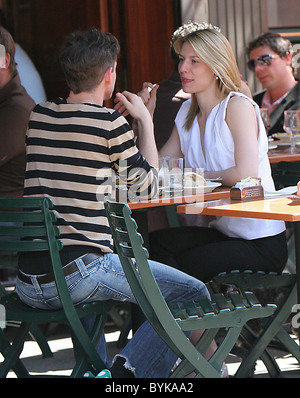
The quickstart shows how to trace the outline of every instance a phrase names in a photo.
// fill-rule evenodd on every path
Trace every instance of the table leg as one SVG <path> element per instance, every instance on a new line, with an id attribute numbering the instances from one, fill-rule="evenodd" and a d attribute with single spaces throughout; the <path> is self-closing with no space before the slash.
<path id="1" fill-rule="evenodd" d="M 294 228 L 295 242 L 295 246 L 296 264 L 296 268 L 297 288 L 297 303 L 300 304 L 300 221 L 298 221 L 293 223 Z"/>

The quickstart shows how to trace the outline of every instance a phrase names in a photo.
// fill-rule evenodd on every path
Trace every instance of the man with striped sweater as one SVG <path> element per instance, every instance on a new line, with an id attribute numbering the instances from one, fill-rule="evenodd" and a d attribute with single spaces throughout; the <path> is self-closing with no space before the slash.
<path id="1" fill-rule="evenodd" d="M 77 304 L 90 301 L 111 299 L 135 302 L 117 255 L 113 253 L 112 237 L 104 210 L 103 197 L 113 191 L 110 182 L 115 174 L 137 197 L 152 197 L 156 192 L 158 159 L 151 116 L 139 97 L 128 92 L 117 94 L 117 111 L 103 106 L 104 101 L 111 98 L 115 86 L 117 60 L 119 45 L 115 36 L 92 29 L 85 32 L 75 32 L 68 37 L 60 53 L 60 60 L 70 91 L 68 98 L 51 101 L 36 106 L 30 118 L 26 144 L 27 161 L 24 194 L 28 196 L 48 196 L 53 201 L 64 248 L 60 254 L 72 299 Z M 145 322 L 117 358 L 111 369 L 113 377 L 166 377 L 177 359 L 174 355 L 157 336 L 149 324 Z M 44 309 L 61 307 L 50 272 L 50 260 L 46 253 L 37 255 L 21 255 L 17 285 L 17 291 L 21 299 L 29 305 Z M 167 301 L 191 299 L 200 295 L 208 296 L 206 288 L 201 282 L 165 265 L 151 262 L 153 272 Z M 130 114 L 139 123 L 139 150 L 135 144 L 133 131 L 122 114 Z M 100 356 L 110 366 L 105 345 L 101 344 Z M 151 99 L 155 101 L 155 89 Z"/>

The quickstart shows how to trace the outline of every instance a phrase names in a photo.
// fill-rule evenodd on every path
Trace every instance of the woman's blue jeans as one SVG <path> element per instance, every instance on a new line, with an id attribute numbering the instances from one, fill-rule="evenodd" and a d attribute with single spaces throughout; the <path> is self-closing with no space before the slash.
<path id="1" fill-rule="evenodd" d="M 66 279 L 72 300 L 76 304 L 92 301 L 112 299 L 119 301 L 125 301 L 136 303 L 119 260 L 118 254 L 105 254 L 85 266 L 81 258 L 75 259 L 79 270 L 66 277 Z M 143 377 L 152 378 L 167 377 L 177 358 L 174 354 L 159 337 L 147 321 L 139 328 L 119 355 L 126 359 L 125 367 L 133 371 L 136 378 Z M 169 303 L 173 301 L 181 302 L 194 299 L 200 296 L 210 297 L 204 284 L 200 281 L 166 265 L 153 261 L 149 261 L 150 266 L 165 299 Z M 35 276 L 30 275 L 33 284 L 28 284 L 17 279 L 17 292 L 22 301 L 33 307 L 47 310 L 60 308 L 60 302 L 54 282 L 42 285 L 38 284 Z M 105 341 L 102 335 L 98 352 L 104 362 L 109 363 Z M 89 329 L 89 319 L 84 319 L 85 328 Z"/>

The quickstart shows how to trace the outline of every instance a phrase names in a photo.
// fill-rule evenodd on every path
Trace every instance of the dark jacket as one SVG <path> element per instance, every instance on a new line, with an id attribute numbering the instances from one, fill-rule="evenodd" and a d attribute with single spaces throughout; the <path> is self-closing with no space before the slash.
<path id="1" fill-rule="evenodd" d="M 23 196 L 26 159 L 25 150 L 25 138 L 30 114 L 35 105 L 32 99 L 21 85 L 20 79 L 17 71 L 11 80 L 5 86 L 0 89 L 0 196 Z"/>
<path id="2" fill-rule="evenodd" d="M 284 110 L 296 110 L 300 108 L 300 82 L 297 82 L 297 84 L 281 102 L 273 111 L 270 115 L 270 124 L 269 135 L 279 132 L 284 132 L 283 126 L 284 114 Z M 254 101 L 261 107 L 262 100 L 266 90 L 263 90 L 253 96 Z"/>

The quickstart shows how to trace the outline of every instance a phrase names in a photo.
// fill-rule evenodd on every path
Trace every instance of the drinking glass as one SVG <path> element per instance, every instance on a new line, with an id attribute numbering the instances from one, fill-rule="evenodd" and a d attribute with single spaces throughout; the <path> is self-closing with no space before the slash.
<path id="1" fill-rule="evenodd" d="M 268 136 L 268 132 L 270 127 L 270 117 L 268 108 L 261 108 L 260 111 L 261 116 L 264 124 L 267 136 Z"/>
<path id="2" fill-rule="evenodd" d="M 160 188 L 164 188 L 168 186 L 169 184 L 169 161 L 170 157 L 160 157 L 159 160 L 159 167 L 158 178 L 159 186 Z"/>
<path id="3" fill-rule="evenodd" d="M 169 171 L 169 182 L 167 190 L 171 197 L 172 196 L 178 196 L 182 195 L 183 187 L 183 158 L 170 158 L 168 159 Z"/>
<path id="4" fill-rule="evenodd" d="M 291 143 L 290 147 L 286 150 L 286 152 L 293 153 L 298 153 L 295 142 L 295 134 L 300 131 L 300 112 L 297 110 L 287 110 L 289 111 L 284 111 L 284 122 L 283 127 L 286 132 L 290 135 L 291 139 Z"/>

